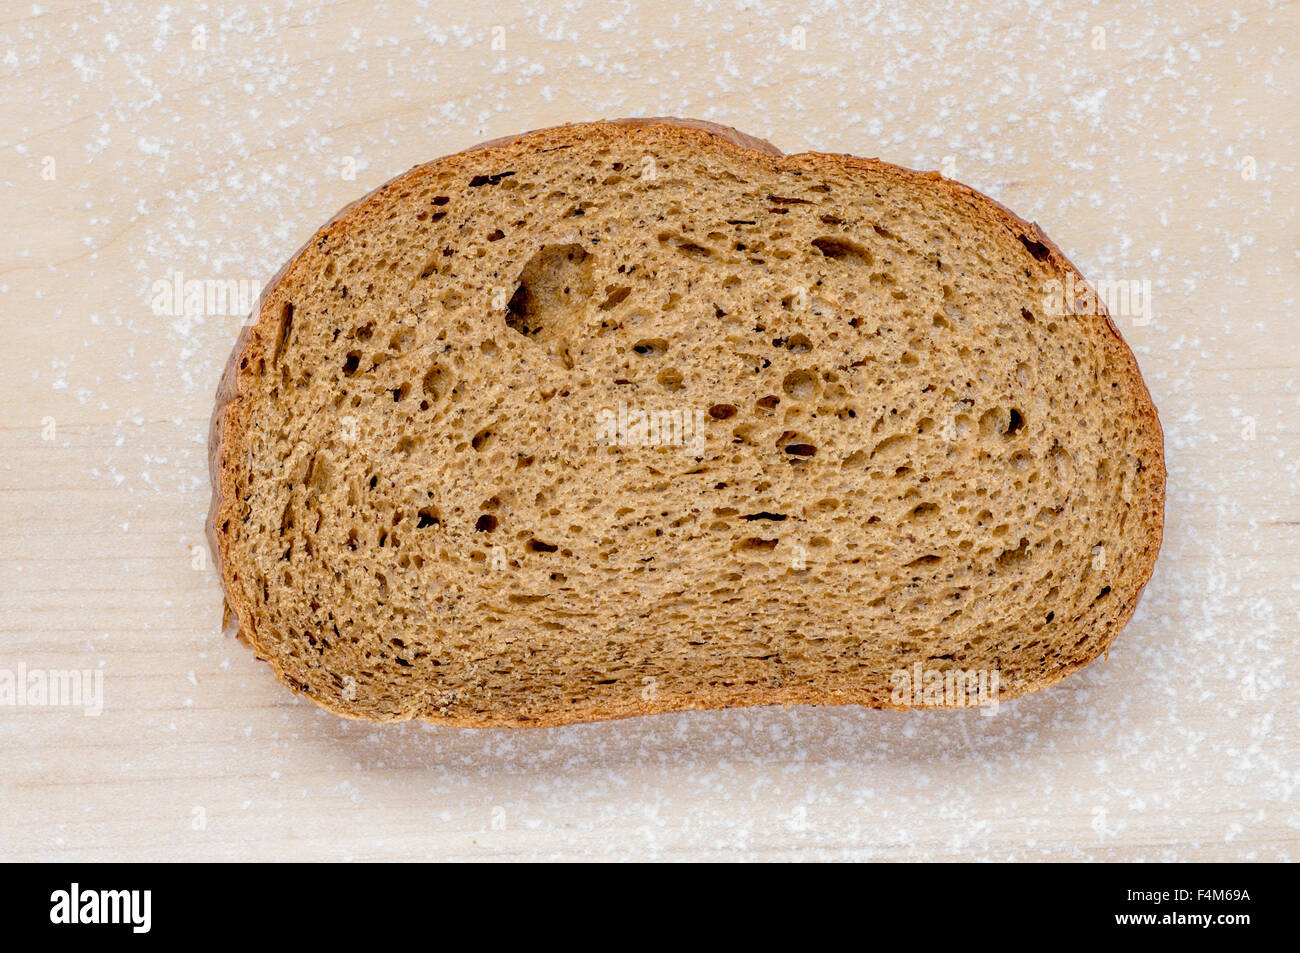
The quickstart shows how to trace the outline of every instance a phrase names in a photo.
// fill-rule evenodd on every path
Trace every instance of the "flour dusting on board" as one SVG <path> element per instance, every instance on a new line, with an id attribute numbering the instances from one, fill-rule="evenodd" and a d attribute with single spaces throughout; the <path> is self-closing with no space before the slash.
<path id="1" fill-rule="evenodd" d="M 610 858 L 817 859 L 1294 859 L 1299 728 L 1292 712 L 1300 623 L 1296 146 L 1294 19 L 1285 5 L 1207 11 L 977 2 L 936 34 L 937 4 L 660 2 L 621 8 L 592 2 L 374 5 L 23 4 L 0 24 L 4 122 L 0 124 L 0 186 L 7 215 L 0 290 L 11 359 L 0 364 L 0 553 L 12 575 L 0 598 L 8 633 L 0 669 L 103 671 L 102 714 L 49 706 L 0 720 L 0 745 L 26 753 L 1 784 L 0 858 L 123 859 L 112 844 L 131 844 L 131 859 Z M 207 427 L 219 376 L 258 290 L 338 209 L 411 166 L 490 138 L 569 121 L 632 115 L 694 115 L 768 139 L 785 151 L 849 152 L 944 172 L 1039 222 L 1102 293 L 1139 362 L 1163 421 L 1169 477 L 1163 553 L 1135 616 L 1104 661 L 994 714 L 797 708 L 698 713 L 520 733 L 346 723 L 292 697 L 221 627 L 220 592 L 202 532 L 208 502 Z M 110 810 L 83 801 L 84 793 L 120 791 Z"/>

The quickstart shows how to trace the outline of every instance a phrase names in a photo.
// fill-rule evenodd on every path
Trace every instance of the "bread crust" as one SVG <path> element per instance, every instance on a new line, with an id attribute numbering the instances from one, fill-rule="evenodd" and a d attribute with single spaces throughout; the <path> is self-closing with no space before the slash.
<path id="1" fill-rule="evenodd" d="M 251 607 L 240 598 L 232 570 L 222 550 L 220 527 L 230 516 L 234 476 L 227 457 L 247 424 L 241 385 L 252 378 L 252 372 L 240 375 L 268 353 L 267 345 L 278 334 L 279 309 L 295 296 L 295 269 L 331 232 L 356 226 L 370 200 L 424 169 L 438 164 L 467 164 L 478 151 L 534 149 L 584 134 L 630 134 L 656 126 L 682 141 L 721 140 L 748 161 L 770 161 L 777 167 L 828 169 L 859 168 L 886 172 L 922 190 L 945 190 L 966 200 L 989 219 L 1028 245 L 1033 242 L 1060 271 L 1073 276 L 1076 286 L 1093 290 L 1080 272 L 1036 222 L 1029 222 L 983 193 L 932 171 L 926 172 L 847 154 L 812 152 L 786 155 L 767 141 L 712 122 L 672 117 L 636 117 L 551 127 L 486 141 L 463 151 L 417 165 L 341 209 L 302 246 L 264 287 L 249 319 L 245 321 L 220 378 L 210 424 L 208 454 L 212 493 L 205 531 L 223 588 L 223 626 L 252 647 L 258 658 L 269 663 L 279 680 L 334 714 L 357 720 L 400 721 L 415 717 L 434 723 L 462 727 L 541 727 L 608 720 L 674 711 L 710 710 L 761 705 L 823 705 L 864 704 L 863 700 L 829 692 L 795 689 L 756 689 L 739 695 L 732 691 L 616 704 L 576 717 L 560 712 L 522 722 L 509 715 L 439 716 L 423 715 L 363 716 L 331 704 L 329 699 L 304 691 L 284 670 L 258 637 Z M 1145 432 L 1153 436 L 1143 462 L 1155 468 L 1158 508 L 1143 549 L 1151 555 L 1137 576 L 1141 581 L 1131 599 L 1123 599 L 1109 638 L 1091 656 L 1054 671 L 1037 683 L 1016 692 L 1002 691 L 1001 701 L 1051 686 L 1104 654 L 1131 617 L 1153 573 L 1163 536 L 1167 473 L 1162 425 L 1136 360 L 1101 300 L 1092 295 L 1108 333 L 1105 349 L 1135 393 Z M 910 707 L 880 701 L 873 706 L 903 710 Z"/>

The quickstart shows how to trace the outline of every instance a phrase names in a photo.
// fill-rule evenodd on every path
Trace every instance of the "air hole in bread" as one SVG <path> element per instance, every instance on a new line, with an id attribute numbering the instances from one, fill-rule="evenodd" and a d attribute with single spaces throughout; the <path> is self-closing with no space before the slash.
<path id="1" fill-rule="evenodd" d="M 589 253 L 579 244 L 545 245 L 530 258 L 521 271 L 516 288 L 507 304 L 506 325 L 524 336 L 548 336 L 558 333 L 593 296 L 592 272 L 594 264 Z"/>
<path id="2" fill-rule="evenodd" d="M 667 341 L 661 338 L 654 339 L 643 339 L 638 341 L 632 346 L 632 350 L 639 355 L 651 358 L 657 358 L 663 356 L 667 351 L 669 346 Z"/>
<path id="3" fill-rule="evenodd" d="M 677 252 L 689 258 L 700 260 L 707 260 L 715 257 L 712 249 L 682 237 L 665 232 L 658 235 L 658 241 L 662 244 L 671 244 Z"/>
<path id="4" fill-rule="evenodd" d="M 684 379 L 680 371 L 672 368 L 661 370 L 657 376 L 657 380 L 661 387 L 670 392 L 674 392 L 682 388 Z"/>
<path id="5" fill-rule="evenodd" d="M 1009 412 L 1009 417 L 1004 436 L 1010 437 L 1019 432 L 1023 427 L 1025 422 L 1022 414 L 1018 409 L 1012 408 Z"/>
<path id="6" fill-rule="evenodd" d="M 788 373 L 783 379 L 782 386 L 784 393 L 795 400 L 804 401 L 815 397 L 818 389 L 818 376 L 810 370 L 799 370 Z"/>
<path id="7" fill-rule="evenodd" d="M 1021 538 L 1018 545 L 1015 549 L 1005 550 L 996 558 L 995 562 L 999 568 L 1005 569 L 1025 561 L 1030 555 L 1030 545 L 1028 539 Z"/>
<path id="8" fill-rule="evenodd" d="M 1021 242 L 1024 246 L 1035 259 L 1039 261 L 1046 261 L 1050 256 L 1050 251 L 1045 244 L 1035 239 L 1032 239 L 1024 235 L 1019 236 Z"/>
<path id="9" fill-rule="evenodd" d="M 600 310 L 605 311 L 611 310 L 627 298 L 630 294 L 632 289 L 628 286 L 610 286 L 606 288 L 606 297 L 599 306 Z"/>
<path id="10" fill-rule="evenodd" d="M 444 372 L 441 366 L 435 363 L 429 369 L 422 378 L 421 384 L 423 393 L 436 401 L 440 397 Z"/>
<path id="11" fill-rule="evenodd" d="M 867 248 L 849 240 L 836 237 L 823 237 L 812 240 L 811 244 L 827 258 L 839 261 L 844 263 L 869 267 L 874 263 L 874 256 Z"/>
<path id="12" fill-rule="evenodd" d="M 816 453 L 816 448 L 813 444 L 798 440 L 796 435 L 789 437 L 783 436 L 782 440 L 778 442 L 787 454 L 796 459 L 813 457 Z"/>
<path id="13" fill-rule="evenodd" d="M 272 359 L 272 364 L 277 366 L 287 346 L 292 330 L 294 310 L 294 305 L 290 302 L 285 302 L 282 307 L 277 336 Z"/>
<path id="14" fill-rule="evenodd" d="M 469 187 L 476 188 L 488 185 L 496 185 L 508 177 L 516 175 L 515 171 L 502 171 L 504 172 L 489 174 L 482 174 L 473 176 L 469 182 Z"/>

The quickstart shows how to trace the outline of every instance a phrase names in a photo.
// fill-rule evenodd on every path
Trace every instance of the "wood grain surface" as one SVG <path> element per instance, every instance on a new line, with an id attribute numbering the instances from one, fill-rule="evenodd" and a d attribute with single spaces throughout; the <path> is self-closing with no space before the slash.
<path id="1" fill-rule="evenodd" d="M 0 803 L 0 860 L 843 859 L 1292 860 L 1300 849 L 1300 733 L 1294 713 L 1300 639 L 1300 425 L 1296 152 L 1297 4 L 971 3 L 958 21 L 941 4 L 417 3 L 238 3 L 47 3 L 0 9 L 0 189 L 4 210 L 0 303 L 8 359 L 0 363 Z M 231 283 L 253 292 L 338 208 L 412 165 L 493 137 L 574 120 L 633 115 L 694 115 L 768 139 L 784 151 L 852 152 L 945 172 L 1039 222 L 1090 279 L 1135 292 L 1117 322 L 1137 356 L 1164 423 L 1170 476 L 1165 548 L 1141 606 L 1107 658 L 1052 689 L 984 713 L 792 708 L 682 714 L 563 729 L 482 731 L 346 723 L 294 697 L 221 626 L 220 593 L 202 533 L 208 498 L 205 435 L 218 378 L 247 310 L 215 298 L 189 310 L 168 299 L 177 282 Z M 34 691 L 63 672 L 80 703 L 52 704 Z"/>

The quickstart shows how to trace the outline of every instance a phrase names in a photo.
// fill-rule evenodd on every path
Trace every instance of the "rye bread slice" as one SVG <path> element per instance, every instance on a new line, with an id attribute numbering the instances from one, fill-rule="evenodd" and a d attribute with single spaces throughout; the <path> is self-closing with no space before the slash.
<path id="1" fill-rule="evenodd" d="M 783 156 L 772 145 L 708 123 L 650 118 L 559 127 L 501 140 L 412 169 L 346 209 L 320 230 L 265 290 L 223 376 L 212 424 L 210 540 L 240 633 L 285 683 L 336 714 L 381 722 L 418 718 L 459 726 L 551 725 L 677 710 L 770 704 L 947 707 L 1004 700 L 1050 685 L 1104 653 L 1132 613 L 1161 546 L 1165 476 L 1162 430 L 1133 356 L 1103 309 L 1052 303 L 1088 287 L 1043 231 L 955 181 L 867 159 L 817 153 Z"/>

